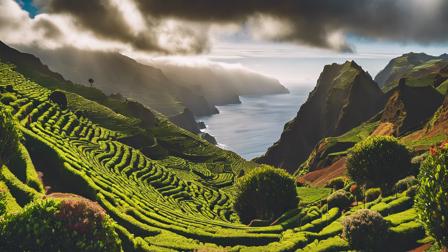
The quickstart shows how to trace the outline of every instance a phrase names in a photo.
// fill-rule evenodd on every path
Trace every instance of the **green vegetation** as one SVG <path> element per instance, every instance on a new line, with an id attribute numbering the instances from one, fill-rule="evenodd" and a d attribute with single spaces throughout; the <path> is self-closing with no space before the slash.
<path id="1" fill-rule="evenodd" d="M 352 202 L 353 202 L 353 195 L 349 192 L 346 191 L 342 189 L 331 194 L 327 199 L 327 203 L 329 208 L 337 207 L 341 209 L 345 209 L 350 207 Z"/>
<path id="2" fill-rule="evenodd" d="M 382 216 L 378 213 L 374 211 L 366 209 L 358 211 L 354 214 L 346 218 L 343 223 L 343 235 L 348 241 L 351 246 L 356 249 L 371 251 L 377 251 L 381 250 L 385 246 L 384 242 L 386 241 L 388 230 L 388 222 L 384 220 Z"/>
<path id="3" fill-rule="evenodd" d="M 407 175 L 411 172 L 410 154 L 407 148 L 392 137 L 380 136 L 382 137 L 371 137 L 355 145 L 351 150 L 347 160 L 347 166 L 348 174 L 353 180 L 362 185 L 375 186 L 379 186 L 383 188 L 390 188 L 399 179 Z"/>
<path id="4" fill-rule="evenodd" d="M 441 246 L 448 247 L 448 200 L 447 202 L 448 194 L 448 169 L 447 165 L 448 159 L 448 148 L 447 144 L 443 144 L 439 149 L 434 148 L 430 150 L 430 154 L 426 160 L 422 163 L 418 177 L 420 185 L 416 198 L 416 206 L 418 214 L 426 229 L 436 240 Z"/>
<path id="5" fill-rule="evenodd" d="M 120 241 L 114 229 L 112 220 L 99 207 L 92 203 L 81 199 L 70 198 L 63 200 L 41 200 L 31 203 L 20 212 L 13 214 L 7 214 L 0 224 L 0 250 L 5 251 L 116 251 L 120 251 Z"/>
<path id="6" fill-rule="evenodd" d="M 375 200 L 379 198 L 381 196 L 381 192 L 382 193 L 380 188 L 370 188 L 366 190 L 365 195 L 365 200 L 366 202 L 370 202 Z"/>
<path id="7" fill-rule="evenodd" d="M 83 92 L 69 91 L 60 84 L 56 85 L 67 98 L 67 109 L 62 108 L 48 99 L 54 91 L 25 78 L 14 70 L 13 66 L 0 63 L 0 100 L 9 112 L 7 123 L 13 122 L 24 138 L 17 146 L 17 150 L 8 155 L 9 162 L 0 169 L 0 250 L 45 250 L 112 251 L 249 251 L 341 251 L 352 250 L 356 248 L 343 236 L 344 220 L 364 208 L 379 211 L 390 224 L 391 244 L 401 244 L 396 250 L 411 249 L 429 240 L 413 208 L 415 185 L 391 196 L 378 197 L 368 202 L 353 202 L 352 195 L 360 194 L 360 186 L 350 194 L 353 184 L 344 177 L 338 178 L 328 184 L 329 188 L 296 187 L 294 179 L 284 172 L 266 167 L 254 169 L 257 165 L 244 160 L 234 153 L 222 150 L 204 141 L 197 136 L 173 125 L 164 117 L 131 101 L 107 99 L 101 100 L 98 93 L 90 94 L 92 100 L 86 99 L 88 87 Z M 335 140 L 339 143 L 348 141 L 344 148 L 329 149 L 328 154 L 345 155 L 347 149 L 371 133 L 378 123 L 366 123 Z M 254 217 L 240 217 L 234 206 L 242 199 L 251 206 L 240 208 L 245 210 L 275 208 L 256 212 Z M 240 197 L 244 183 L 248 189 L 260 188 L 255 197 Z M 66 192 L 75 193 L 93 201 L 63 194 L 51 194 L 51 192 Z M 92 235 L 101 237 L 101 242 L 92 242 Z M 345 203 L 334 203 L 341 198 L 348 198 Z M 278 203 L 288 199 L 287 206 Z M 241 223 L 252 222 L 250 226 Z"/>
<path id="8" fill-rule="evenodd" d="M 334 189 L 335 190 L 343 189 L 348 183 L 349 182 L 348 178 L 344 177 L 338 177 L 329 181 L 325 186 L 325 187 Z"/>
<path id="9" fill-rule="evenodd" d="M 18 131 L 16 121 L 12 116 L 10 110 L 4 106 L 0 104 L 0 168 L 6 163 L 7 163 L 12 156 L 18 152 L 19 147 L 19 143 L 22 136 L 20 132 Z"/>
<path id="10" fill-rule="evenodd" d="M 255 219 L 268 220 L 273 220 L 285 212 L 292 209 L 297 208 L 298 200 L 294 178 L 285 171 L 280 169 L 276 169 L 268 166 L 263 166 L 254 169 L 244 176 L 238 179 L 236 186 L 236 194 L 234 208 L 240 218 L 241 222 L 246 224 Z"/>
<path id="11" fill-rule="evenodd" d="M 299 202 L 301 205 L 306 204 L 316 203 L 327 198 L 329 194 L 331 194 L 332 189 L 326 188 L 322 188 L 302 187 L 298 187 L 297 190 L 297 194 L 300 200 L 300 202 Z"/>

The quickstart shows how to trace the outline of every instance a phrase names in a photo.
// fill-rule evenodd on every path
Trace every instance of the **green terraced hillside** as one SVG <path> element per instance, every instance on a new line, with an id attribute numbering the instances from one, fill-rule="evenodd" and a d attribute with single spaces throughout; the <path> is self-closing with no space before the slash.
<path id="1" fill-rule="evenodd" d="M 237 215 L 232 208 L 234 193 L 233 185 L 236 178 L 256 166 L 230 152 L 224 151 L 173 125 L 164 117 L 156 113 L 153 127 L 142 128 L 139 119 L 123 116 L 99 104 L 72 93 L 66 93 L 68 100 L 68 109 L 63 109 L 57 104 L 49 100 L 52 91 L 26 78 L 15 71 L 13 65 L 0 63 L 0 101 L 10 108 L 20 124 L 20 130 L 24 135 L 24 146 L 20 161 L 12 162 L 1 168 L 1 187 L 8 200 L 7 209 L 11 212 L 17 211 L 32 201 L 52 192 L 75 193 L 97 201 L 116 222 L 115 227 L 122 241 L 124 251 L 189 251 L 193 250 L 236 251 L 331 251 L 350 250 L 349 244 L 341 237 L 342 228 L 341 221 L 347 216 L 362 208 L 371 208 L 383 214 L 392 224 L 390 231 L 399 249 L 416 247 L 427 240 L 425 233 L 414 212 L 412 195 L 406 192 L 378 199 L 368 204 L 359 202 L 349 209 L 329 208 L 325 200 L 331 190 L 316 188 L 298 188 L 298 194 L 302 201 L 299 206 L 278 218 L 273 225 L 257 227 L 240 224 Z M 141 145 L 134 139 L 142 137 L 152 140 L 150 145 Z"/>

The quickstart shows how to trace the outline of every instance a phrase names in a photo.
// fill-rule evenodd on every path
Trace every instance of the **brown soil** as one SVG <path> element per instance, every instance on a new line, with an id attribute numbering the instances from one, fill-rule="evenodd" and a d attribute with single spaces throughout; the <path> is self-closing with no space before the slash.
<path id="1" fill-rule="evenodd" d="M 346 158 L 344 157 L 325 168 L 310 172 L 303 176 L 297 178 L 297 181 L 301 183 L 308 184 L 312 186 L 323 186 L 328 183 L 332 179 L 340 176 L 344 176 L 346 173 Z"/>

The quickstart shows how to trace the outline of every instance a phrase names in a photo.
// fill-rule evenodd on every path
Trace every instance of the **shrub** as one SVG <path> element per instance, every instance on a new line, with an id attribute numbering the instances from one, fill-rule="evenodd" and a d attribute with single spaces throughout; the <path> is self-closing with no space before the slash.
<path id="1" fill-rule="evenodd" d="M 329 196 L 327 198 L 328 209 L 330 209 L 334 207 L 337 207 L 341 209 L 345 209 L 349 207 L 353 201 L 353 195 L 350 193 L 344 190 L 339 190 L 333 193 Z"/>
<path id="2" fill-rule="evenodd" d="M 343 189 L 347 183 L 348 181 L 349 180 L 345 177 L 336 177 L 328 182 L 325 186 L 325 187 L 330 188 L 332 188 L 336 190 Z"/>
<path id="3" fill-rule="evenodd" d="M 431 148 L 429 157 L 422 163 L 418 177 L 418 180 L 420 184 L 415 200 L 415 205 L 419 216 L 429 234 L 431 234 L 441 246 L 448 247 L 448 182 L 447 184 L 448 178 L 448 148 L 447 144 L 443 144 L 441 148 Z"/>
<path id="4" fill-rule="evenodd" d="M 377 137 L 371 137 L 355 145 L 351 150 L 348 156 L 347 163 L 347 169 L 350 177 L 359 184 L 371 186 L 378 186 L 384 189 L 390 188 L 397 180 L 407 175 L 411 172 L 411 156 L 409 150 L 403 145 L 398 142 L 396 138 L 385 136 L 381 136 Z"/>
<path id="5" fill-rule="evenodd" d="M 418 184 L 418 183 L 417 179 L 413 176 L 408 176 L 410 177 L 407 177 L 398 181 L 395 185 L 394 188 L 395 192 L 399 193 L 403 192 L 407 190 L 411 187 Z"/>
<path id="6" fill-rule="evenodd" d="M 53 199 L 39 200 L 30 204 L 20 213 L 13 215 L 6 215 L 4 221 L 0 223 L 0 251 L 120 251 L 120 242 L 117 234 L 115 233 L 111 219 L 107 216 L 101 208 L 94 203 L 78 197 L 73 197 L 65 199 Z"/>
<path id="7" fill-rule="evenodd" d="M 66 109 L 68 104 L 67 98 L 64 92 L 56 90 L 50 94 L 49 99 L 50 100 L 55 103 L 58 104 L 61 109 Z"/>
<path id="8" fill-rule="evenodd" d="M 371 188 L 367 190 L 366 190 L 365 194 L 365 198 L 366 202 L 370 202 L 374 200 L 375 200 L 380 197 L 381 193 L 381 189 L 379 188 Z"/>
<path id="9" fill-rule="evenodd" d="M 17 128 L 17 123 L 15 118 L 11 114 L 10 110 L 4 106 L 0 104 L 0 168 L 4 164 L 8 162 L 13 156 L 18 153 L 19 149 L 19 144 L 22 137 L 21 132 Z"/>
<path id="10" fill-rule="evenodd" d="M 384 243 L 387 236 L 389 223 L 377 212 L 367 209 L 363 209 L 358 211 L 350 216 L 346 217 L 343 222 L 343 235 L 349 243 L 352 248 L 362 250 L 368 250 L 375 251 L 384 248 Z"/>
<path id="11" fill-rule="evenodd" d="M 239 216 L 241 222 L 246 224 L 254 219 L 271 220 L 279 216 L 288 210 L 296 208 L 298 204 L 298 198 L 294 178 L 285 171 L 280 169 L 276 169 L 268 166 L 262 166 L 252 170 L 238 180 L 236 184 L 236 196 L 234 206 L 235 210 Z"/>

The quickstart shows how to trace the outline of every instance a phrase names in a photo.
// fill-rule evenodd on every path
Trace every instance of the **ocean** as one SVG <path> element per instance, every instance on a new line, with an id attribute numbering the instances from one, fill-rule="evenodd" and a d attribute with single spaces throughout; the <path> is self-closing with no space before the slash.
<path id="1" fill-rule="evenodd" d="M 307 86 L 297 86 L 289 87 L 290 94 L 285 94 L 258 96 L 245 96 L 240 98 L 242 103 L 222 106 L 218 106 L 219 114 L 210 116 L 197 118 L 199 121 L 203 121 L 207 127 L 204 131 L 212 135 L 216 138 L 219 147 L 233 151 L 248 160 L 261 155 L 265 153 L 270 146 L 279 139 L 285 124 L 295 117 L 300 107 L 306 100 L 310 91 L 314 88 L 311 84 Z"/>

